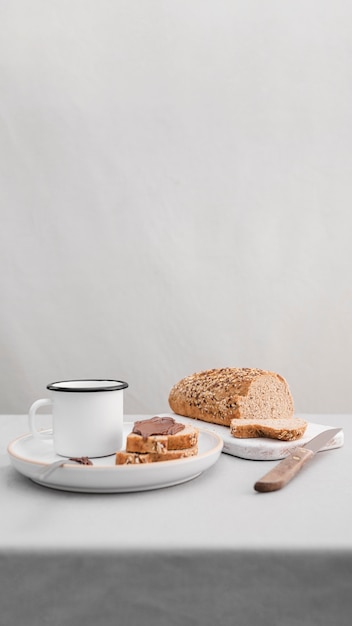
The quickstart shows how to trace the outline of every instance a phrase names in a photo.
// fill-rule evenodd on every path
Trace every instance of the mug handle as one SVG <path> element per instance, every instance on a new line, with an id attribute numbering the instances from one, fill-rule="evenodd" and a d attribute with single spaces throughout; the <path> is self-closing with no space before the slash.
<path id="1" fill-rule="evenodd" d="M 35 425 L 37 409 L 42 406 L 52 405 L 52 401 L 49 399 L 39 399 L 32 404 L 29 410 L 29 414 L 28 416 L 29 420 L 29 424 L 30 430 L 33 436 L 38 439 L 52 439 L 53 435 L 53 431 L 47 432 L 42 432 L 38 430 Z"/>

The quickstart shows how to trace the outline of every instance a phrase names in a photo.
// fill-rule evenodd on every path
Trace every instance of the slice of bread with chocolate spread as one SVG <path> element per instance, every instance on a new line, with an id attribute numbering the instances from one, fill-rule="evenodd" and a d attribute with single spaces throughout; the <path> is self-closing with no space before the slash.
<path id="1" fill-rule="evenodd" d="M 132 431 L 127 437 L 126 442 L 126 449 L 116 453 L 116 464 L 134 464 L 156 462 L 174 460 L 194 456 L 198 453 L 198 429 L 190 425 L 181 424 L 171 417 L 161 417 L 157 416 L 149 419 L 136 421 Z"/>
<path id="2" fill-rule="evenodd" d="M 126 451 L 143 453 L 150 452 L 156 452 L 160 453 L 164 451 L 188 449 L 197 445 L 198 439 L 198 429 L 197 429 L 191 425 L 185 425 L 183 429 L 173 434 L 166 435 L 160 434 L 155 434 L 144 437 L 135 431 L 129 434 L 126 441 Z"/>

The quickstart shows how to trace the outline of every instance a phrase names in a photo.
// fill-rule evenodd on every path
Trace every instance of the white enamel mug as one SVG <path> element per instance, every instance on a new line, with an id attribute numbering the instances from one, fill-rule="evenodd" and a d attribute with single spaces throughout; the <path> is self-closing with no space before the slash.
<path id="1" fill-rule="evenodd" d="M 36 438 L 48 440 L 52 439 L 54 449 L 57 454 L 66 457 L 99 457 L 111 455 L 122 447 L 123 429 L 123 397 L 124 389 L 128 387 L 128 383 L 115 380 L 91 380 L 87 379 L 56 382 L 46 385 L 52 397 L 40 399 L 34 402 L 29 410 L 29 425 L 32 435 Z M 39 431 L 36 426 L 37 411 L 39 407 L 52 405 L 52 413 L 53 427 L 51 432 Z"/>

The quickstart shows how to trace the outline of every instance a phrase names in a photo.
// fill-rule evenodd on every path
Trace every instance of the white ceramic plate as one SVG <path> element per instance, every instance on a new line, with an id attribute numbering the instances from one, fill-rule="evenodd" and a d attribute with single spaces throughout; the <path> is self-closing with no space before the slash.
<path id="1" fill-rule="evenodd" d="M 99 493 L 113 493 L 143 491 L 176 485 L 193 479 L 212 466 L 218 459 L 222 451 L 223 441 L 219 435 L 203 428 L 199 428 L 199 452 L 197 456 L 183 459 L 141 465 L 115 466 L 115 455 L 98 459 L 92 459 L 93 466 L 73 465 L 65 465 L 57 468 L 44 480 L 41 476 L 43 470 L 62 458 L 55 454 L 51 441 L 35 439 L 31 434 L 24 435 L 11 442 L 8 447 L 8 453 L 13 466 L 22 474 L 38 484 L 51 488 L 69 491 Z M 124 439 L 133 427 L 133 422 L 124 422 Z"/>
<path id="2" fill-rule="evenodd" d="M 202 421 L 173 414 L 174 413 L 166 414 L 162 415 L 169 415 L 180 421 L 198 426 L 206 426 L 207 429 L 220 436 L 224 443 L 222 452 L 234 456 L 250 460 L 278 460 L 284 458 L 297 446 L 303 446 L 307 443 L 314 437 L 322 432 L 338 426 L 339 425 L 329 426 L 307 422 L 307 428 L 303 437 L 294 441 L 283 441 L 267 438 L 255 438 L 241 439 L 233 437 L 230 433 L 229 427 L 209 423 Z M 344 434 L 342 430 L 336 435 L 322 449 L 322 451 L 341 447 L 344 442 Z"/>

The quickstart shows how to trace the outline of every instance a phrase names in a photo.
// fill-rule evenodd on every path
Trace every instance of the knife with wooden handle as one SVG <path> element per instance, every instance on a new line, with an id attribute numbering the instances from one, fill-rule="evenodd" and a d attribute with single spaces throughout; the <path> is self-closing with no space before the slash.
<path id="1" fill-rule="evenodd" d="M 342 428 L 330 429 L 321 433 L 308 442 L 305 446 L 294 448 L 292 452 L 259 480 L 254 484 L 254 489 L 259 492 L 269 492 L 278 490 L 285 486 L 288 482 L 294 478 L 307 461 L 313 458 L 317 452 L 329 442 Z"/>

